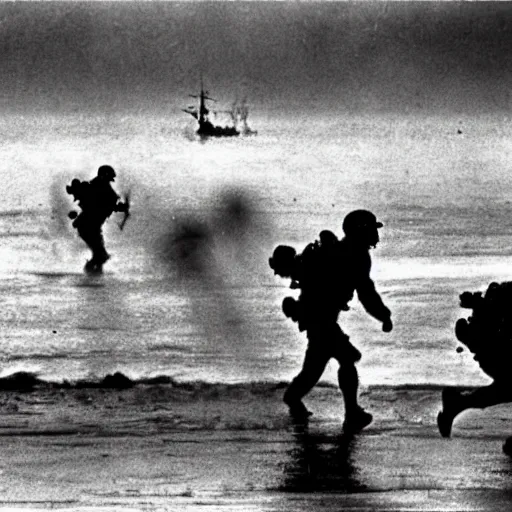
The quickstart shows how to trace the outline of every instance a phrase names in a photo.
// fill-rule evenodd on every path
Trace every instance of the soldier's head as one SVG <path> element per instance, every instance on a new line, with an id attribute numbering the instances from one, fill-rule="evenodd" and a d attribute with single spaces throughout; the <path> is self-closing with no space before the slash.
<path id="1" fill-rule="evenodd" d="M 272 256 L 269 260 L 269 266 L 273 269 L 275 274 L 284 277 L 291 277 L 293 272 L 296 254 L 296 251 L 293 247 L 284 245 L 279 245 L 274 251 Z"/>
<path id="2" fill-rule="evenodd" d="M 98 174 L 97 172 L 98 177 L 106 181 L 114 181 L 116 176 L 116 174 L 114 170 L 111 166 L 107 165 L 103 165 L 98 168 Z"/>
<path id="3" fill-rule="evenodd" d="M 379 241 L 379 237 L 378 228 L 382 228 L 383 224 L 379 222 L 374 214 L 367 210 L 355 210 L 346 215 L 343 222 L 343 230 L 347 239 L 348 239 L 369 248 L 371 247 L 375 247 Z"/>

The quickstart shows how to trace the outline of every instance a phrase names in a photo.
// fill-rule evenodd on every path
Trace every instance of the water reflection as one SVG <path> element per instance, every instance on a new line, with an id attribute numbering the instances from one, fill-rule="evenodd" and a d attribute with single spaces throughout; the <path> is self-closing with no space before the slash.
<path id="1" fill-rule="evenodd" d="M 311 433 L 307 424 L 297 424 L 292 427 L 296 445 L 290 452 L 290 460 L 283 465 L 284 479 L 278 490 L 290 492 L 328 492 L 349 493 L 366 491 L 367 487 L 360 481 L 358 476 L 359 472 L 353 461 L 353 453 L 357 448 L 358 438 L 348 435 L 342 433 L 331 435 L 319 432 Z"/>

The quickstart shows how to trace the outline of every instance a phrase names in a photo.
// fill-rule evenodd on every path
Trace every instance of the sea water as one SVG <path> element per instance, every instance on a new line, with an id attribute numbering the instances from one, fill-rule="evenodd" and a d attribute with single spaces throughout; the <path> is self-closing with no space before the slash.
<path id="1" fill-rule="evenodd" d="M 325 228 L 341 236 L 342 217 L 354 208 L 370 208 L 384 224 L 379 245 L 372 252 L 372 275 L 386 304 L 393 312 L 394 332 L 382 333 L 380 323 L 366 313 L 355 297 L 348 312 L 340 314 L 340 324 L 363 354 L 359 367 L 362 386 L 373 384 L 480 384 L 488 381 L 468 351 L 456 352 L 455 321 L 471 312 L 460 308 L 458 296 L 464 291 L 484 290 L 490 282 L 511 279 L 512 219 L 511 129 L 506 119 L 487 118 L 349 117 L 293 117 L 256 114 L 252 119 L 253 136 L 199 140 L 184 117 L 138 114 L 5 117 L 0 144 L 2 199 L 0 206 L 0 356 L 2 375 L 27 370 L 45 379 L 61 381 L 103 377 L 118 370 L 133 379 L 166 375 L 179 381 L 236 382 L 288 381 L 299 371 L 306 346 L 305 335 L 280 311 L 282 298 L 296 293 L 268 267 L 268 259 L 277 243 L 287 243 L 301 250 Z M 132 205 L 131 215 L 122 231 L 118 228 L 123 214 L 113 214 L 104 230 L 107 249 L 111 254 L 103 276 L 87 277 L 82 270 L 89 253 L 70 225 L 67 213 L 75 207 L 64 190 L 72 178 L 91 179 L 101 164 L 111 164 L 119 175 L 114 185 L 122 197 L 129 194 Z M 181 226 L 202 226 L 201 269 L 191 274 L 169 251 Z M 337 366 L 331 361 L 322 379 L 335 384 Z"/>

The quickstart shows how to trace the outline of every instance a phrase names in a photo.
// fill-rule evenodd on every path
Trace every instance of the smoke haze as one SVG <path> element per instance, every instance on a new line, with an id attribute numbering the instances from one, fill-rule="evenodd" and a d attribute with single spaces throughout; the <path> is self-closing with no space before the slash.
<path id="1" fill-rule="evenodd" d="M 333 112 L 494 113 L 509 109 L 508 83 L 512 73 L 512 5 L 508 3 L 367 2 L 355 3 L 254 3 L 96 2 L 32 3 L 0 3 L 0 46 L 1 106 L 4 112 L 134 111 L 143 110 L 170 112 L 182 106 L 187 94 L 198 89 L 202 73 L 207 87 L 230 98 L 248 96 L 249 102 L 278 108 Z"/>

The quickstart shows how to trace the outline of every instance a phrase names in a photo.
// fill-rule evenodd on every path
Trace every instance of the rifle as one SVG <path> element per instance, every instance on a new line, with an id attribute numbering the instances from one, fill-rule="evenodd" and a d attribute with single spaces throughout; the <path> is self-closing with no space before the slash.
<path id="1" fill-rule="evenodd" d="M 121 231 L 122 231 L 127 221 L 130 216 L 130 192 L 128 192 L 125 197 L 124 202 L 124 203 L 126 207 L 124 211 L 124 217 L 120 223 L 119 222 L 119 227 Z"/>

